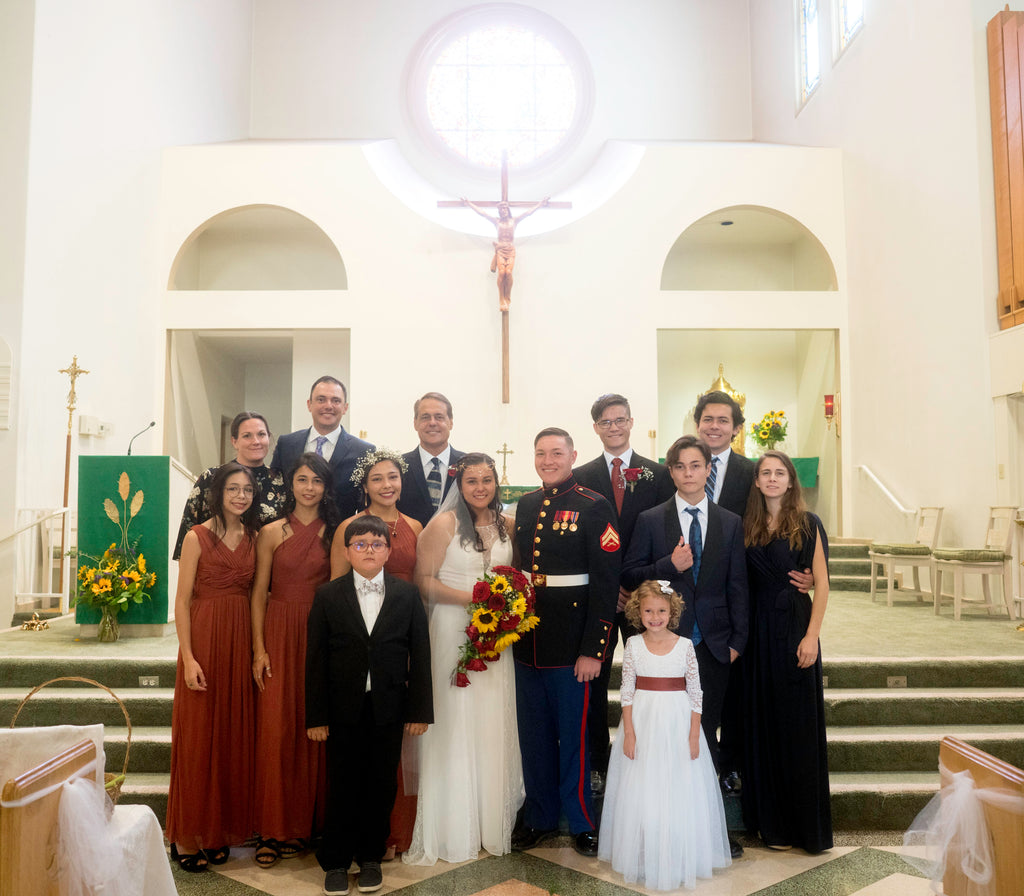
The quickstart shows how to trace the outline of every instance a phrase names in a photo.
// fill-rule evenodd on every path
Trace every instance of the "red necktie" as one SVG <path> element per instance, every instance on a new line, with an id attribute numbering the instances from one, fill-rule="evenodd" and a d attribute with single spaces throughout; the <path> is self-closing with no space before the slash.
<path id="1" fill-rule="evenodd" d="M 612 464 L 611 478 L 617 513 L 621 515 L 625 490 L 625 481 L 622 474 L 622 459 L 617 457 L 613 459 Z"/>

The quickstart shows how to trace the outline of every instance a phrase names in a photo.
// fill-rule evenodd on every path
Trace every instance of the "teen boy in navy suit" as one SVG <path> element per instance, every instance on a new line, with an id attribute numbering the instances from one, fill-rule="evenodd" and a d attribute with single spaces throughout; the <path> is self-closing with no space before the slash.
<path id="1" fill-rule="evenodd" d="M 356 464 L 366 451 L 374 449 L 373 445 L 348 433 L 340 423 L 348 408 L 347 391 L 343 383 L 331 376 L 324 375 L 317 379 L 312 386 L 307 406 L 312 418 L 312 426 L 278 437 L 270 467 L 282 473 L 286 478 L 303 453 L 308 451 L 324 457 L 330 465 L 334 480 L 335 499 L 342 520 L 354 515 L 357 509 L 358 491 L 350 479 Z"/>
<path id="2" fill-rule="evenodd" d="M 748 638 L 748 589 L 742 519 L 709 501 L 705 489 L 712 455 L 706 444 L 692 436 L 683 436 L 670 447 L 665 458 L 678 493 L 666 502 L 640 514 L 623 566 L 622 582 L 630 591 L 646 580 L 668 580 L 675 591 L 683 597 L 685 609 L 677 631 L 694 642 L 703 693 L 702 727 L 717 771 L 719 764 L 718 730 L 731 664 L 742 654 Z M 741 846 L 730 839 L 733 854 L 742 854 Z"/>
<path id="3" fill-rule="evenodd" d="M 307 733 L 311 740 L 326 741 L 329 785 L 326 825 L 317 860 L 325 872 L 324 894 L 342 896 L 349 892 L 348 869 L 353 859 L 359 864 L 358 891 L 371 893 L 382 886 L 380 863 L 386 848 L 390 814 L 395 800 L 403 734 L 422 735 L 433 718 L 428 623 L 418 589 L 382 571 L 391 549 L 387 523 L 374 516 L 359 516 L 345 530 L 345 544 L 352 570 L 317 589 L 308 619 L 305 695 Z"/>
<path id="4" fill-rule="evenodd" d="M 452 403 L 439 392 L 428 392 L 414 403 L 414 427 L 420 439 L 419 446 L 403 455 L 409 470 L 403 478 L 402 491 L 398 504 L 399 511 L 417 520 L 425 527 L 443 500 L 454 481 L 457 461 L 465 454 L 449 446 L 449 438 L 453 423 Z"/>
<path id="5" fill-rule="evenodd" d="M 675 490 L 667 468 L 634 452 L 629 444 L 633 421 L 628 400 L 620 394 L 612 393 L 600 396 L 590 408 L 594 429 L 605 450 L 597 458 L 576 468 L 573 473 L 577 483 L 604 496 L 614 508 L 623 557 L 628 548 L 639 513 L 669 499 Z M 600 676 L 591 683 L 588 723 L 592 789 L 595 796 L 603 793 L 609 752 L 608 709 L 608 686 L 612 665 L 611 658 L 617 644 L 619 628 L 623 630 L 623 637 L 635 632 L 626 631 L 628 624 L 622 611 L 628 592 L 620 589 L 615 625 Z"/>

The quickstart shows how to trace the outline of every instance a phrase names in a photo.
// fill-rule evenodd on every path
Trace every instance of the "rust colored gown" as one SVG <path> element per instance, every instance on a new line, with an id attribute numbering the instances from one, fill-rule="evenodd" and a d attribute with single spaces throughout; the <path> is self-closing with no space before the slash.
<path id="1" fill-rule="evenodd" d="M 318 518 L 306 527 L 291 514 L 287 521 L 293 533 L 281 543 L 273 555 L 270 592 L 264 624 L 264 642 L 270 661 L 271 677 L 264 676 L 264 692 L 257 692 L 256 734 L 255 817 L 256 829 L 262 837 L 280 840 L 307 839 L 323 825 L 326 784 L 325 744 L 307 739 L 304 709 L 305 665 L 308 617 L 316 588 L 330 579 L 330 561 L 319 534 L 324 522 Z"/>
<path id="2" fill-rule="evenodd" d="M 206 676 L 206 691 L 189 690 L 185 682 L 182 657 L 179 650 L 173 705 L 171 771 L 166 824 L 166 836 L 187 852 L 241 844 L 253 833 L 254 713 L 254 684 L 251 671 L 251 630 L 249 597 L 255 570 L 255 542 L 245 537 L 232 552 L 210 530 L 201 525 L 193 527 L 201 546 L 190 608 L 192 652 Z"/>

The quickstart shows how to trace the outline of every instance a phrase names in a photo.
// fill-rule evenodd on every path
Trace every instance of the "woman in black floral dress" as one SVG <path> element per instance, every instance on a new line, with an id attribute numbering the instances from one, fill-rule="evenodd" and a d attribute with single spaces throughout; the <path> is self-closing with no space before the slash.
<path id="1" fill-rule="evenodd" d="M 279 517 L 286 497 L 286 492 L 282 475 L 267 468 L 264 462 L 269 450 L 271 434 L 265 418 L 261 414 L 244 411 L 235 416 L 230 427 L 232 444 L 236 452 L 235 461 L 250 469 L 256 479 L 257 491 L 254 500 L 257 510 L 257 528 Z M 185 504 L 182 520 L 172 558 L 178 560 L 185 536 L 193 526 L 203 523 L 211 516 L 210 504 L 211 484 L 219 465 L 210 468 L 198 477 Z"/>

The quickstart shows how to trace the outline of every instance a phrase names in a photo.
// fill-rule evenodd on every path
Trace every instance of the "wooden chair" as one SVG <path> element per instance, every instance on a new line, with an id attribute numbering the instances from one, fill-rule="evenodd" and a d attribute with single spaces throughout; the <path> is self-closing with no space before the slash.
<path id="1" fill-rule="evenodd" d="M 58 896 L 60 890 L 56 876 L 55 857 L 61 788 L 57 789 L 24 806 L 7 808 L 0 804 L 0 896 Z M 96 759 L 96 746 L 91 740 L 86 740 L 6 782 L 2 791 L 3 804 L 23 800 L 72 777 L 74 773 Z"/>
<path id="2" fill-rule="evenodd" d="M 935 549 L 932 553 L 934 584 L 934 614 L 939 615 L 942 600 L 952 598 L 954 605 L 954 620 L 960 620 L 962 603 L 984 603 L 991 615 L 1001 608 L 993 598 L 990 577 L 1001 576 L 1003 602 L 1010 619 L 1016 618 L 1016 608 L 1012 593 L 1011 541 L 1013 537 L 1017 510 L 1015 506 L 992 506 L 990 512 L 983 549 Z M 983 602 L 965 596 L 964 577 L 968 573 L 981 575 Z M 953 595 L 942 593 L 942 575 L 946 572 L 953 572 Z"/>
<path id="3" fill-rule="evenodd" d="M 897 566 L 911 567 L 914 589 L 900 587 L 900 594 L 916 595 L 920 603 L 925 597 L 932 597 L 932 591 L 924 591 L 921 587 L 919 571 L 923 566 L 930 571 L 929 580 L 933 591 L 935 586 L 935 577 L 931 569 L 932 551 L 937 543 L 944 507 L 921 507 L 917 515 L 915 541 L 910 544 L 873 542 L 869 549 L 871 584 L 870 591 L 872 602 L 876 600 L 877 581 L 876 566 L 887 579 L 887 605 L 892 608 L 895 585 L 895 570 Z"/>
<path id="4" fill-rule="evenodd" d="M 1024 813 L 1011 811 L 996 804 L 983 802 L 984 812 L 992 840 L 994 864 L 993 896 L 1021 896 L 1024 892 Z M 998 789 L 1018 796 L 1024 801 L 1024 771 L 952 737 L 945 737 L 940 744 L 940 766 L 950 775 L 969 770 L 978 789 Z M 965 877 L 955 861 L 948 861 L 943 879 L 943 892 L 948 896 L 966 896 L 977 891 L 977 886 Z M 951 778 L 943 774 L 942 787 L 951 783 Z"/>

